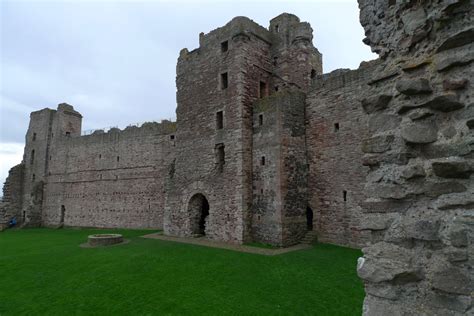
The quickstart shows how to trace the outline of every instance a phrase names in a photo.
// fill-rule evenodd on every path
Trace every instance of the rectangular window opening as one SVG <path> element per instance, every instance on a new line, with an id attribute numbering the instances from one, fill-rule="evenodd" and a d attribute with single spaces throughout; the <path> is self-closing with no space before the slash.
<path id="1" fill-rule="evenodd" d="M 71 133 L 72 132 L 65 132 L 65 135 L 69 137 Z"/>
<path id="2" fill-rule="evenodd" d="M 224 144 L 220 143 L 215 145 L 215 149 L 216 161 L 217 168 L 221 173 L 223 170 L 223 169 L 225 162 L 225 148 Z"/>
<path id="3" fill-rule="evenodd" d="M 174 140 L 175 139 L 175 135 L 170 135 L 170 140 Z"/>
<path id="4" fill-rule="evenodd" d="M 261 164 L 262 166 L 265 165 L 265 156 L 262 156 L 261 159 Z"/>
<path id="5" fill-rule="evenodd" d="M 259 97 L 262 98 L 266 96 L 267 91 L 267 87 L 265 82 L 261 81 L 260 82 Z"/>
<path id="6" fill-rule="evenodd" d="M 118 155 L 116 159 L 117 159 L 117 163 L 118 162 L 120 161 L 120 157 Z"/>
<path id="7" fill-rule="evenodd" d="M 34 173 L 32 176 L 32 182 L 34 182 L 36 177 Z"/>
<path id="8" fill-rule="evenodd" d="M 258 119 L 259 121 L 259 125 L 262 126 L 263 124 L 263 114 L 259 114 Z"/>
<path id="9" fill-rule="evenodd" d="M 221 52 L 227 52 L 228 50 L 228 41 L 225 41 L 221 43 Z"/>
<path id="10" fill-rule="evenodd" d="M 345 203 L 347 200 L 347 191 L 344 190 L 343 193 L 343 199 Z"/>
<path id="11" fill-rule="evenodd" d="M 227 73 L 223 73 L 220 75 L 221 79 L 220 77 L 221 90 L 227 89 L 228 87 L 228 73 L 226 72 Z"/>
<path id="12" fill-rule="evenodd" d="M 340 128 L 339 123 L 335 123 L 334 126 L 334 131 L 337 132 L 338 132 Z"/>
<path id="13" fill-rule="evenodd" d="M 35 156 L 35 150 L 32 150 L 31 153 L 30 160 L 30 164 L 32 165 L 34 164 Z"/>
<path id="14" fill-rule="evenodd" d="M 279 25 L 276 25 L 275 28 L 275 32 L 278 33 L 279 33 Z"/>
<path id="15" fill-rule="evenodd" d="M 279 86 L 275 86 L 275 91 L 278 92 L 279 90 Z"/>
<path id="16" fill-rule="evenodd" d="M 223 129 L 223 111 L 220 111 L 216 112 L 216 129 L 218 130 Z"/>
<path id="17" fill-rule="evenodd" d="M 273 66 L 277 66 L 278 62 L 278 57 L 274 57 L 273 62 Z"/>
<path id="18" fill-rule="evenodd" d="M 32 140 L 35 141 L 36 141 L 37 134 L 35 133 L 33 133 L 33 137 Z"/>

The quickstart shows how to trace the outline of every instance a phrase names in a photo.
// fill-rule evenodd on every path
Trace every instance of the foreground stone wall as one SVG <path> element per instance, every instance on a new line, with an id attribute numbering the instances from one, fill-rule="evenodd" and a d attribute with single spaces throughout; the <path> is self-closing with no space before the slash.
<path id="1" fill-rule="evenodd" d="M 364 41 L 380 54 L 383 62 L 376 70 L 365 92 L 362 107 L 370 117 L 368 122 L 386 122 L 382 125 L 371 125 L 364 161 L 371 167 L 366 182 L 367 199 L 364 204 L 364 221 L 371 224 L 372 245 L 364 249 L 364 257 L 359 260 L 358 273 L 365 283 L 366 293 L 364 315 L 474 315 L 473 304 L 474 278 L 474 182 L 472 178 L 474 171 L 474 142 L 473 67 L 474 55 L 473 2 L 457 0 L 449 1 L 385 1 L 359 0 L 361 11 L 360 19 L 367 37 Z"/>

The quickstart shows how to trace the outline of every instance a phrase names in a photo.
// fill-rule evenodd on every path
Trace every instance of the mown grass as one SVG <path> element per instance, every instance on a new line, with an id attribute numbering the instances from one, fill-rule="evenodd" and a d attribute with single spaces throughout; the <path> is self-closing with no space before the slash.
<path id="1" fill-rule="evenodd" d="M 0 233 L 0 315 L 334 315 L 360 315 L 364 293 L 362 284 L 355 273 L 356 258 L 361 255 L 360 251 L 331 245 L 318 244 L 314 248 L 275 256 L 265 256 L 143 238 L 138 237 L 151 231 L 130 230 L 26 229 Z M 129 239 L 131 243 L 105 248 L 84 249 L 78 246 L 87 240 L 87 235 L 99 232 L 119 232 Z"/>

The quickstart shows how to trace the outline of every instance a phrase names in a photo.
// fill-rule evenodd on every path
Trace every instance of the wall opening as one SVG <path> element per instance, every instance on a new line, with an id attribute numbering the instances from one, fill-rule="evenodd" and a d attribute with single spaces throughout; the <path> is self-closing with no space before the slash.
<path id="1" fill-rule="evenodd" d="M 223 170 L 225 162 L 225 147 L 223 143 L 220 143 L 215 145 L 215 149 L 216 165 L 217 169 L 219 172 L 223 172 Z"/>
<path id="2" fill-rule="evenodd" d="M 120 157 L 118 155 L 116 158 L 117 162 L 121 161 L 120 160 Z"/>
<path id="3" fill-rule="evenodd" d="M 34 182 L 36 178 L 35 174 L 33 174 L 32 177 L 32 182 Z"/>
<path id="4" fill-rule="evenodd" d="M 274 57 L 273 62 L 273 66 L 277 66 L 278 62 L 278 57 Z"/>
<path id="5" fill-rule="evenodd" d="M 259 114 L 258 119 L 260 127 L 261 126 L 263 125 L 263 114 Z"/>
<path id="6" fill-rule="evenodd" d="M 34 164 L 35 156 L 35 150 L 33 150 L 31 151 L 30 160 L 30 164 L 32 165 Z"/>
<path id="7" fill-rule="evenodd" d="M 306 219 L 307 229 L 308 231 L 312 231 L 313 229 L 313 213 L 312 209 L 308 206 L 307 205 L 306 212 Z"/>
<path id="8" fill-rule="evenodd" d="M 227 52 L 228 50 L 228 41 L 225 41 L 221 43 L 221 52 Z"/>
<path id="9" fill-rule="evenodd" d="M 261 159 L 261 164 L 262 166 L 265 165 L 266 160 L 265 162 L 265 156 L 262 156 Z"/>
<path id="10" fill-rule="evenodd" d="M 25 223 L 26 221 L 26 211 L 23 211 L 22 214 L 22 222 Z"/>
<path id="11" fill-rule="evenodd" d="M 223 123 L 223 111 L 219 111 L 217 112 L 216 113 L 216 129 L 223 129 L 224 124 Z"/>
<path id="12" fill-rule="evenodd" d="M 63 225 L 64 223 L 65 218 L 65 214 L 66 210 L 64 205 L 61 205 L 60 218 L 60 225 Z"/>
<path id="13" fill-rule="evenodd" d="M 220 76 L 220 84 L 221 90 L 227 89 L 228 87 L 228 73 L 226 72 L 227 73 L 222 73 Z"/>
<path id="14" fill-rule="evenodd" d="M 35 133 L 33 133 L 33 137 L 32 140 L 35 141 L 36 141 L 37 134 Z"/>
<path id="15" fill-rule="evenodd" d="M 175 135 L 170 135 L 170 140 L 174 140 L 175 139 Z"/>
<path id="16" fill-rule="evenodd" d="M 65 134 L 68 138 L 71 134 L 71 132 L 67 131 L 66 133 L 65 131 Z"/>
<path id="17" fill-rule="evenodd" d="M 310 74 L 311 79 L 314 79 L 316 76 L 316 72 L 313 68 L 311 71 L 311 76 Z"/>
<path id="18" fill-rule="evenodd" d="M 277 93 L 279 90 L 279 86 L 275 86 L 275 88 L 274 88 Z"/>
<path id="19" fill-rule="evenodd" d="M 259 97 L 262 98 L 266 96 L 267 90 L 267 86 L 265 82 L 261 81 L 260 80 L 259 91 Z"/>
<path id="20" fill-rule="evenodd" d="M 208 201 L 204 195 L 199 193 L 194 195 L 190 200 L 188 206 L 188 211 L 190 215 L 191 223 L 191 234 L 200 236 L 206 235 L 206 230 L 208 221 L 209 211 L 210 207 Z"/>
<path id="21" fill-rule="evenodd" d="M 279 25 L 277 25 L 279 24 L 275 25 L 275 32 L 278 33 L 279 33 Z"/>
<path id="22" fill-rule="evenodd" d="M 338 132 L 340 128 L 340 127 L 339 123 L 335 123 L 334 126 L 334 132 Z"/>
<path id="23" fill-rule="evenodd" d="M 347 200 L 347 191 L 344 190 L 343 193 L 343 199 L 345 203 Z"/>

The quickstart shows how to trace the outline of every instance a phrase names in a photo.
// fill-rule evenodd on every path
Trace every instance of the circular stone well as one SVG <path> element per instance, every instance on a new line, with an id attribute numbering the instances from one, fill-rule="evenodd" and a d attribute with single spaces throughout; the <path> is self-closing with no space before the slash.
<path id="1" fill-rule="evenodd" d="M 96 234 L 92 235 L 88 235 L 88 245 L 93 247 L 102 246 L 107 246 L 116 244 L 124 242 L 123 241 L 123 236 L 120 234 Z"/>

